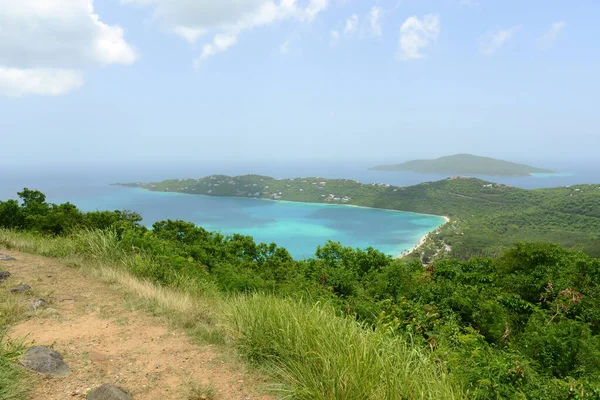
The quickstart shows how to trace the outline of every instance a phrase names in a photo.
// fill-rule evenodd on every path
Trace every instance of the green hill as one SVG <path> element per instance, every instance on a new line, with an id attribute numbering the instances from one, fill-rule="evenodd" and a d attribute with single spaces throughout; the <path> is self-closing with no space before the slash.
<path id="1" fill-rule="evenodd" d="M 414 160 L 395 165 L 382 165 L 371 168 L 371 170 L 392 171 L 408 171 L 422 173 L 457 174 L 470 174 L 500 176 L 527 176 L 533 173 L 555 173 L 551 170 L 533 167 L 526 165 L 486 157 L 482 157 L 468 154 L 458 154 L 430 160 Z"/>
<path id="2" fill-rule="evenodd" d="M 169 323 L 194 335 L 190 340 L 211 345 L 213 350 L 235 350 L 261 370 L 273 374 L 264 383 L 293 399 L 370 399 L 374 400 L 461 399 L 599 400 L 600 388 L 600 260 L 547 243 L 510 243 L 517 239 L 554 242 L 560 239 L 573 248 L 600 251 L 600 189 L 596 184 L 530 191 L 470 178 L 454 178 L 403 188 L 344 180 L 276 179 L 256 176 L 228 177 L 221 175 L 201 179 L 168 181 L 168 190 L 211 191 L 211 196 L 261 187 L 261 193 L 276 190 L 277 196 L 292 198 L 294 192 L 320 199 L 319 192 L 344 193 L 359 205 L 448 213 L 450 220 L 432 239 L 452 248 L 451 253 L 467 260 L 439 259 L 425 266 L 417 260 L 394 259 L 372 248 L 355 249 L 330 241 L 317 248 L 314 257 L 296 261 L 284 248 L 254 241 L 250 236 L 210 232 L 189 222 L 168 220 L 154 223 L 149 230 L 136 214 L 105 211 L 83 212 L 71 204 L 47 204 L 44 193 L 26 189 L 18 194 L 21 200 L 0 201 L 0 251 L 26 251 L 57 257 L 75 273 L 101 277 L 110 285 L 123 288 L 132 299 L 154 314 L 169 317 Z M 18 344 L 0 337 L 0 398 L 21 399 L 4 393 L 16 383 L 30 384 L 30 380 L 19 379 L 15 358 L 21 353 Z M 4 330 L 19 303 L 19 296 L 8 292 L 6 283 L 0 283 L 0 328 Z M 6 264 L 20 280 L 24 269 L 47 276 L 46 261 L 29 259 Z M 509 244 L 495 255 L 488 250 Z M 148 186 L 158 191 L 164 185 L 156 182 Z M 491 257 L 481 257 L 481 245 Z"/>
<path id="3" fill-rule="evenodd" d="M 570 249 L 580 250 L 594 256 L 600 256 L 600 190 L 597 185 L 582 185 L 549 189 L 527 190 L 473 178 L 452 178 L 406 187 L 399 187 L 382 184 L 368 184 L 346 179 L 329 179 L 312 177 L 281 179 L 256 175 L 237 176 L 214 175 L 198 179 L 174 179 L 161 182 L 122 184 L 154 191 L 183 193 L 214 196 L 229 196 L 318 203 L 343 204 L 447 216 L 453 221 L 439 229 L 436 235 L 430 235 L 431 246 L 423 246 L 425 253 L 422 259 L 428 261 L 445 248 L 449 256 L 462 259 L 478 256 L 498 255 L 518 241 L 545 241 L 558 243 Z"/>

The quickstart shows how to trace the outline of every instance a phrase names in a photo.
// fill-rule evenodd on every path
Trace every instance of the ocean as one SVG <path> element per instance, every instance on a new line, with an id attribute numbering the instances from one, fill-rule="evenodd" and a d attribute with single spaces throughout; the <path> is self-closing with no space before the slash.
<path id="1" fill-rule="evenodd" d="M 142 215 L 144 224 L 148 226 L 157 221 L 167 219 L 179 219 L 192 222 L 209 230 L 221 231 L 226 234 L 237 233 L 253 236 L 257 242 L 275 243 L 288 249 L 295 258 L 313 257 L 317 247 L 331 240 L 338 241 L 347 246 L 363 248 L 370 246 L 391 255 L 397 255 L 415 246 L 425 234 L 435 229 L 444 222 L 442 217 L 401 212 L 336 205 L 328 205 L 282 202 L 254 199 L 214 197 L 169 193 L 149 192 L 141 189 L 112 186 L 115 182 L 155 181 L 171 178 L 197 178 L 216 173 L 232 175 L 254 173 L 272 176 L 276 178 L 318 176 L 326 178 L 346 178 L 368 183 L 381 183 L 404 186 L 443 179 L 448 176 L 401 172 L 367 171 L 368 165 L 349 163 L 296 163 L 258 164 L 206 163 L 208 164 L 129 166 L 30 168 L 3 167 L 0 171 L 0 200 L 16 197 L 16 192 L 26 187 L 43 191 L 49 201 L 54 203 L 71 202 L 86 211 L 126 209 L 138 212 Z M 588 167 L 563 171 L 556 175 L 538 175 L 530 177 L 479 177 L 487 180 L 530 189 L 571 185 L 579 183 L 600 183 L 600 168 Z"/>

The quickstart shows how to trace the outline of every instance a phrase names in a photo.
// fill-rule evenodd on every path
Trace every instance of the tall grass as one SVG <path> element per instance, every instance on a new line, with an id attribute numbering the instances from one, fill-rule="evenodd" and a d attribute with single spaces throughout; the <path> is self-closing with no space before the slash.
<path id="1" fill-rule="evenodd" d="M 447 376 L 416 347 L 406 340 L 369 329 L 350 319 L 337 316 L 332 308 L 322 304 L 310 305 L 266 295 L 257 295 L 238 297 L 230 301 L 228 312 L 234 337 L 243 353 L 256 362 L 270 364 L 276 375 L 288 385 L 280 390 L 291 398 L 304 399 L 371 399 L 375 400 L 410 399 L 450 399 L 461 398 L 460 391 L 451 384 Z"/>
<path id="2" fill-rule="evenodd" d="M 72 237 L 54 237 L 44 236 L 36 233 L 28 232 L 19 232 L 11 230 L 0 229 L 0 246 L 11 249 L 16 249 L 24 252 L 38 254 L 50 257 L 63 258 L 76 253 L 76 243 Z"/>
<path id="3" fill-rule="evenodd" d="M 189 279 L 173 280 L 169 288 L 145 279 L 148 272 L 155 268 L 151 255 L 136 253 L 123 247 L 114 233 L 101 231 L 83 231 L 64 238 L 45 237 L 29 233 L 0 230 L 0 246 L 55 257 L 75 259 L 107 282 L 118 284 L 134 295 L 177 320 L 200 336 L 214 334 L 225 335 L 237 345 L 241 353 L 273 374 L 281 384 L 276 389 L 288 398 L 333 400 L 364 399 L 382 400 L 411 399 L 456 399 L 463 398 L 460 388 L 455 387 L 439 366 L 435 365 L 417 346 L 404 339 L 370 329 L 349 318 L 339 316 L 326 304 L 310 304 L 263 294 L 229 297 L 217 292 L 210 282 Z"/>
<path id="4" fill-rule="evenodd" d="M 17 358 L 23 353 L 24 349 L 22 345 L 9 340 L 5 334 L 5 329 L 11 324 L 21 319 L 26 312 L 26 307 L 19 303 L 19 297 L 11 294 L 6 290 L 6 283 L 0 285 L 0 399 L 5 400 L 19 400 L 28 398 L 30 378 L 16 365 Z"/>
<path id="5" fill-rule="evenodd" d="M 67 237 L 55 237 L 39 235 L 34 233 L 0 229 L 0 246 L 30 253 L 64 259 L 74 265 L 84 267 L 89 273 L 107 283 L 117 285 L 140 301 L 134 302 L 157 315 L 163 316 L 176 325 L 186 328 L 192 328 L 196 331 L 207 332 L 209 336 L 215 333 L 206 324 L 215 324 L 215 311 L 219 306 L 213 299 L 218 297 L 217 288 L 210 282 L 192 281 L 184 276 L 175 276 L 171 287 L 162 286 L 147 278 L 157 266 L 150 255 L 124 248 L 114 231 L 82 230 Z"/>
<path id="6" fill-rule="evenodd" d="M 16 359 L 21 355 L 23 350 L 22 346 L 17 345 L 9 341 L 4 334 L 0 331 L 0 399 L 5 400 L 19 400 L 28 398 L 28 378 L 23 371 L 16 366 Z"/>

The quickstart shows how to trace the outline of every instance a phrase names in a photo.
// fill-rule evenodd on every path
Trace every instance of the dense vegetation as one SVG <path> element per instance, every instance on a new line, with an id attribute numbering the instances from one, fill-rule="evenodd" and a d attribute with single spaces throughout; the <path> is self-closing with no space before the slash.
<path id="1" fill-rule="evenodd" d="M 156 191 L 164 191 L 217 196 L 236 196 L 307 202 L 356 205 L 379 208 L 449 216 L 451 221 L 430 237 L 429 243 L 421 249 L 421 260 L 428 263 L 436 254 L 465 260 L 477 256 L 498 256 L 518 241 L 537 242 L 542 241 L 558 243 L 569 249 L 581 251 L 596 257 L 600 256 L 600 187 L 596 185 L 582 185 L 550 189 L 527 190 L 489 182 L 473 178 L 454 178 L 407 187 L 397 187 L 380 184 L 365 184 L 352 180 L 312 178 L 278 179 L 255 175 L 234 177 L 217 175 L 199 179 L 181 179 L 145 184 L 141 183 L 128 185 Z"/>
<path id="2" fill-rule="evenodd" d="M 446 156 L 431 160 L 413 160 L 401 164 L 391 165 L 382 165 L 371 168 L 372 170 L 393 171 L 407 171 L 423 173 L 452 174 L 468 174 L 502 176 L 526 176 L 536 173 L 553 173 L 554 171 L 506 161 L 485 157 L 476 156 L 468 154 L 456 154 L 458 155 Z"/>
<path id="3" fill-rule="evenodd" d="M 239 235 L 224 236 L 181 221 L 161 221 L 150 230 L 140 225 L 136 214 L 117 212 L 82 213 L 72 206 L 47 204 L 40 192 L 25 190 L 19 194 L 23 202 L 0 202 L 0 227 L 71 237 L 78 251 L 100 253 L 94 249 L 102 242 L 104 252 L 119 250 L 118 260 L 128 260 L 128 271 L 163 285 L 201 291 L 210 285 L 227 294 L 270 293 L 283 300 L 275 302 L 261 297 L 241 302 L 236 309 L 262 310 L 237 314 L 236 325 L 243 334 L 242 349 L 253 361 L 275 361 L 297 398 L 311 398 L 321 390 L 331 390 L 329 398 L 364 398 L 357 381 L 381 398 L 419 398 L 406 370 L 391 372 L 400 361 L 391 358 L 396 349 L 406 355 L 406 345 L 427 353 L 431 363 L 440 367 L 472 399 L 508 398 L 549 399 L 600 399 L 600 261 L 580 252 L 572 252 L 553 244 L 516 244 L 495 258 L 475 258 L 465 261 L 447 259 L 425 267 L 418 261 L 396 260 L 371 248 L 360 250 L 329 242 L 318 248 L 313 259 L 298 261 L 277 245 L 257 244 L 250 237 Z M 564 215 L 573 216 L 568 223 L 584 225 L 595 221 L 592 188 L 550 190 L 529 192 L 495 187 L 475 204 L 500 203 L 506 214 L 520 215 L 505 200 L 527 196 L 534 210 L 547 210 L 538 216 L 562 227 Z M 474 180 L 455 180 L 410 188 L 428 193 L 433 202 L 426 207 L 441 207 L 444 199 L 438 199 L 436 185 L 464 184 L 480 194 Z M 363 325 L 348 325 L 335 319 L 314 306 L 317 302 L 331 305 L 347 321 L 356 319 Z M 396 200 L 388 188 L 383 186 L 375 201 Z M 103 240 L 77 241 L 82 228 Z M 402 200 L 419 207 L 423 207 L 414 196 Z M 561 201 L 572 194 L 579 197 L 577 203 Z M 457 211 L 466 206 L 462 201 L 450 202 Z M 409 359 L 420 367 L 417 356 Z M 316 350 L 322 341 L 327 348 Z M 383 383 L 373 383 L 385 375 Z M 564 211 L 552 213 L 553 207 Z"/>

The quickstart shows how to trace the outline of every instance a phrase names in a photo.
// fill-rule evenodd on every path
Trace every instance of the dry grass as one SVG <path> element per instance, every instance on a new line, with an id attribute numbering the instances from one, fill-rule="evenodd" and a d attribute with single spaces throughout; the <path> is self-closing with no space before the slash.
<path id="1" fill-rule="evenodd" d="M 116 286 L 126 294 L 133 308 L 142 309 L 152 314 L 164 317 L 170 325 L 186 329 L 191 334 L 202 342 L 213 344 L 225 344 L 225 333 L 221 322 L 223 315 L 219 308 L 222 304 L 214 298 L 202 297 L 177 290 L 161 286 L 149 281 L 140 279 L 123 270 L 118 270 L 104 265 L 92 269 L 94 275 L 103 282 Z"/>
<path id="2" fill-rule="evenodd" d="M 321 304 L 311 305 L 265 295 L 244 296 L 229 298 L 217 293 L 207 282 L 178 282 L 172 287 L 165 287 L 135 276 L 150 260 L 129 254 L 122 248 L 112 233 L 85 231 L 69 238 L 51 238 L 0 230 L 0 245 L 28 252 L 64 258 L 94 273 L 99 279 L 119 287 L 152 313 L 163 315 L 176 325 L 187 328 L 197 337 L 215 343 L 224 343 L 225 332 L 251 360 L 257 361 L 283 383 L 278 387 L 283 395 L 290 398 L 331 400 L 336 399 L 463 399 L 460 388 L 455 387 L 441 369 L 435 365 L 415 346 L 405 340 L 367 329 L 350 319 L 337 316 L 331 308 Z"/>
<path id="3" fill-rule="evenodd" d="M 216 391 L 210 385 L 198 384 L 191 384 L 189 392 L 185 400 L 215 400 L 217 399 L 216 395 Z"/>
<path id="4" fill-rule="evenodd" d="M 134 295 L 141 300 L 148 302 L 153 303 L 157 309 L 162 310 L 174 311 L 185 315 L 190 319 L 196 321 L 212 322 L 214 315 L 214 307 L 209 306 L 208 299 L 200 299 L 187 293 L 178 291 L 160 286 L 150 281 L 145 281 L 131 275 L 130 273 L 105 266 L 101 267 L 94 269 L 94 273 L 104 282 L 112 284 L 116 284 L 122 288 L 127 292 Z"/>

